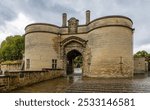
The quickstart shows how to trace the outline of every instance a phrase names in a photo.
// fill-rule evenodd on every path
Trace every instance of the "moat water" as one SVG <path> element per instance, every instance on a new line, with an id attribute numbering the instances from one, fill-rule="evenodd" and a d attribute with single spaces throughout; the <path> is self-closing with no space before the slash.
<path id="1" fill-rule="evenodd" d="M 137 75 L 133 77 L 135 78 L 121 79 L 113 79 L 95 78 L 91 78 L 83 77 L 79 75 L 73 75 L 65 77 L 58 78 L 50 80 L 45 81 L 28 86 L 11 91 L 11 92 L 16 93 L 105 93 L 103 92 L 112 93 L 150 93 L 150 72 L 149 74 L 143 75 Z"/>

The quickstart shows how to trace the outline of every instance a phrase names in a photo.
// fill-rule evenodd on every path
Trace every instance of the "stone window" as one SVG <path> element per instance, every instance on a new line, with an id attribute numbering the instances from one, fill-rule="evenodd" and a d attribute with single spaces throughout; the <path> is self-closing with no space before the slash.
<path id="1" fill-rule="evenodd" d="M 30 59 L 26 59 L 26 69 L 30 69 Z"/>
<path id="2" fill-rule="evenodd" d="M 57 67 L 57 59 L 52 59 L 52 69 L 56 69 Z"/>

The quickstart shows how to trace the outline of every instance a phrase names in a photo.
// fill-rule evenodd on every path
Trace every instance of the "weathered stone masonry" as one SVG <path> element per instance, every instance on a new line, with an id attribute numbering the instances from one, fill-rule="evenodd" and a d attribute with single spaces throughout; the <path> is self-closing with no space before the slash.
<path id="1" fill-rule="evenodd" d="M 54 70 L 42 71 L 10 71 L 5 73 L 5 75 L 1 76 L 0 77 L 0 92 L 8 92 L 14 89 L 22 87 L 33 84 L 43 81 L 56 78 L 63 76 L 63 71 L 59 69 L 58 70 Z"/>
<path id="2" fill-rule="evenodd" d="M 56 68 L 64 70 L 64 75 L 66 74 L 67 58 L 67 54 L 75 50 L 79 52 L 83 57 L 83 75 L 91 77 L 132 77 L 134 68 L 133 65 L 133 29 L 132 27 L 133 23 L 131 19 L 127 17 L 123 16 L 109 16 L 103 17 L 90 21 L 90 11 L 86 11 L 86 21 L 85 25 L 79 25 L 79 20 L 73 17 L 69 19 L 67 24 L 67 14 L 65 13 L 63 14 L 62 27 L 50 24 L 42 23 L 36 23 L 28 25 L 25 29 L 25 70 L 41 70 L 44 68 L 53 68 L 54 64 L 52 63 L 56 63 Z"/>

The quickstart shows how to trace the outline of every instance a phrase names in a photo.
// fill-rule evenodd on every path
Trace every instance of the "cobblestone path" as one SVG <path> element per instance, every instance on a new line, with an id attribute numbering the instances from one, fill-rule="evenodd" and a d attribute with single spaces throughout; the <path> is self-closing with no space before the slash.
<path id="1" fill-rule="evenodd" d="M 80 93 L 148 93 L 146 92 L 150 93 L 150 77 L 147 77 L 140 76 L 130 79 L 107 79 L 91 78 L 93 79 L 89 78 L 82 78 L 84 79 L 72 84 L 65 92 L 71 93 L 73 92 L 78 93 L 82 92 Z"/>
<path id="2" fill-rule="evenodd" d="M 78 76 L 71 76 L 59 78 L 42 82 L 28 86 L 12 91 L 12 92 L 23 93 L 44 93 L 65 93 L 63 92 L 70 93 L 121 93 L 150 93 L 150 76 L 146 75 L 140 75 L 138 76 L 133 77 L 135 78 L 123 79 L 111 79 L 93 78 L 89 78 Z"/>

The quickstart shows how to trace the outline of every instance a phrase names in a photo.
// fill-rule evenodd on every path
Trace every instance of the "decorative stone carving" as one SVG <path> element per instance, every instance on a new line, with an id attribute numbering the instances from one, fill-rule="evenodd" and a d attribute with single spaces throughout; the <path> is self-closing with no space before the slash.
<path id="1" fill-rule="evenodd" d="M 76 50 L 82 54 L 83 58 L 83 71 L 85 68 L 86 72 L 88 70 L 84 67 L 88 64 L 85 63 L 89 62 L 86 60 L 90 58 L 85 59 L 85 57 L 89 57 L 84 55 L 86 55 L 85 52 L 86 54 L 85 48 L 86 50 L 87 41 L 81 38 L 75 36 L 71 36 L 65 39 L 60 43 L 61 47 L 60 51 L 61 49 L 61 59 L 62 59 L 64 63 L 63 67 L 64 67 L 65 70 L 66 68 L 66 62 L 67 64 L 66 60 L 67 62 L 66 57 L 67 53 L 68 53 L 73 50 Z"/>
<path id="2" fill-rule="evenodd" d="M 77 20 L 77 19 L 73 17 L 69 19 L 68 22 L 68 28 L 69 34 L 76 34 L 77 32 L 77 28 L 79 20 Z"/>
<path id="3" fill-rule="evenodd" d="M 72 41 L 76 41 L 80 43 L 81 45 L 82 43 L 83 48 L 84 46 L 85 48 L 87 41 L 79 37 L 73 36 L 71 36 L 65 39 L 61 42 L 61 46 L 63 46 L 67 44 L 68 42 Z"/>
<path id="4" fill-rule="evenodd" d="M 74 45 L 71 46 L 71 47 L 73 49 L 73 48 L 76 48 L 78 50 L 79 47 L 81 47 L 82 49 L 86 47 L 86 43 L 88 42 L 87 41 L 75 36 L 72 36 L 65 39 L 60 43 L 61 49 L 60 50 L 61 50 L 61 56 L 63 58 L 65 53 L 66 54 L 66 52 L 65 52 L 68 46 L 70 47 L 68 44 L 72 43 L 71 44 L 74 44 L 75 43 L 75 44 L 79 44 L 74 46 Z M 79 46 L 79 45 L 81 45 Z M 82 53 L 82 52 L 80 51 Z M 76 42 L 76 43 L 75 42 Z"/>

